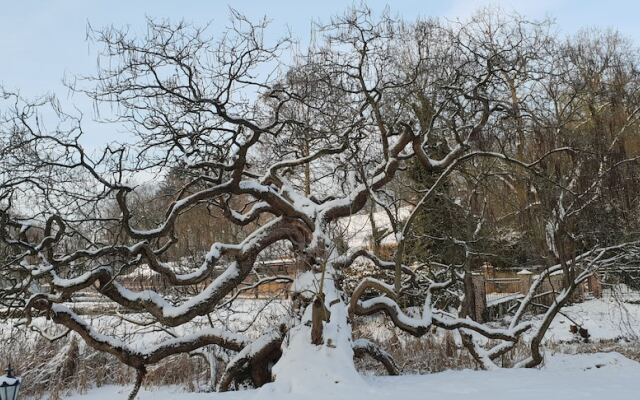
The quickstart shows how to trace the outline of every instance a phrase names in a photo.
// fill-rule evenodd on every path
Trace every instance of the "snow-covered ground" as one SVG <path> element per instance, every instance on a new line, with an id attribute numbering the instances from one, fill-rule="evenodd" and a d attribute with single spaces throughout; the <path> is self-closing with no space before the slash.
<path id="1" fill-rule="evenodd" d="M 563 308 L 563 315 L 558 315 L 552 323 L 545 337 L 545 341 L 556 342 L 574 341 L 577 337 L 568 330 L 572 323 L 567 316 L 580 324 L 589 331 L 591 341 L 614 340 L 618 339 L 635 340 L 640 339 L 640 304 L 621 302 L 606 297 L 601 299 L 593 299 Z"/>
<path id="2" fill-rule="evenodd" d="M 506 369 L 494 371 L 450 371 L 427 375 L 413 375 L 393 377 L 365 377 L 362 382 L 335 382 L 335 386 L 322 391 L 305 391 L 300 388 L 292 392 L 274 384 L 269 384 L 258 390 L 222 393 L 185 393 L 176 388 L 164 388 L 140 391 L 139 400 L 239 400 L 262 399 L 266 400 L 295 399 L 307 400 L 328 399 L 375 400 L 380 399 L 397 399 L 408 400 L 439 399 L 454 400 L 461 399 L 486 400 L 595 399 L 618 400 L 635 400 L 639 399 L 640 364 L 625 358 L 617 352 L 574 355 L 556 355 L 549 358 L 545 366 L 540 369 Z M 126 397 L 130 387 L 106 386 L 84 394 L 71 396 L 69 400 L 108 400 Z"/>
<path id="3" fill-rule="evenodd" d="M 506 369 L 491 372 L 464 370 L 424 375 L 408 375 L 397 377 L 350 377 L 335 370 L 330 372 L 318 388 L 308 376 L 300 376 L 301 385 L 291 384 L 302 371 L 296 371 L 283 382 L 268 385 L 258 390 L 224 393 L 185 393 L 181 387 L 150 388 L 141 392 L 138 399 L 171 400 L 299 399 L 381 399 L 398 398 L 403 400 L 420 399 L 516 399 L 521 400 L 546 398 L 550 399 L 585 398 L 613 400 L 622 399 L 640 399 L 640 364 L 615 353 L 582 354 L 574 355 L 550 354 L 556 350 L 546 351 L 546 366 L 536 370 Z M 569 327 L 572 323 L 566 315 L 588 330 L 593 341 L 625 339 L 637 342 L 640 337 L 640 304 L 624 303 L 606 297 L 568 306 L 553 322 L 545 338 L 548 343 L 580 341 L 580 338 L 570 332 Z M 287 311 L 287 305 L 254 300 L 239 302 L 235 309 L 240 313 L 221 312 L 216 321 L 223 326 L 244 327 L 250 326 L 256 311 L 267 306 L 267 311 L 245 334 L 253 336 L 268 326 L 277 315 Z M 161 339 L 163 335 L 148 328 L 138 330 L 125 323 L 115 325 L 112 317 L 90 318 L 93 327 L 103 330 L 111 324 L 119 334 L 127 335 L 132 347 L 147 346 Z M 96 400 L 126 398 L 131 386 L 105 386 L 86 393 L 73 395 L 71 399 Z M 365 327 L 365 336 L 383 344 L 391 330 L 381 321 L 372 318 L 372 323 Z M 5 330 L 9 327 L 0 326 L 0 337 Z M 44 325 L 44 320 L 36 319 L 34 323 Z M 327 386 L 326 381 L 335 383 Z"/>

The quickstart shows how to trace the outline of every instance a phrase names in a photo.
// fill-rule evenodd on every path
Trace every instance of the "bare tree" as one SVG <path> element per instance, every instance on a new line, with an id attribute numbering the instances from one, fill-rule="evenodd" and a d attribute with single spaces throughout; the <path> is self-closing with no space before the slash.
<path id="1" fill-rule="evenodd" d="M 2 143 L 2 221 L 0 238 L 13 251 L 2 266 L 3 285 L 0 299 L 12 309 L 21 308 L 27 321 L 41 314 L 81 336 L 89 345 L 112 355 L 138 371 L 137 391 L 148 366 L 173 355 L 215 345 L 235 353 L 229 361 L 218 385 L 221 391 L 248 377 L 257 387 L 302 365 L 315 377 L 333 361 L 354 372 L 353 355 L 371 354 L 395 374 L 394 362 L 370 342 L 352 340 L 348 314 L 386 313 L 398 328 L 420 337 L 434 326 L 503 341 L 489 351 L 471 342 L 469 347 L 485 368 L 493 365 L 492 359 L 510 350 L 532 323 L 522 322 L 520 310 L 509 327 L 495 328 L 435 307 L 433 296 L 469 278 L 469 265 L 438 265 L 428 282 L 417 280 L 405 260 L 405 244 L 412 231 L 414 217 L 441 184 L 463 168 L 478 168 L 481 159 L 536 173 L 546 163 L 578 150 L 558 142 L 529 158 L 523 149 L 528 121 L 535 119 L 532 96 L 553 67 L 552 39 L 546 31 L 548 25 L 515 19 L 494 21 L 491 13 L 482 13 L 466 24 L 423 21 L 409 24 L 357 8 L 316 29 L 317 41 L 303 54 L 292 51 L 287 38 L 268 45 L 264 39 L 265 22 L 254 24 L 233 11 L 230 30 L 217 42 L 202 28 L 149 20 L 147 36 L 139 38 L 113 28 L 91 33 L 101 47 L 101 68 L 95 76 L 81 78 L 73 88 L 94 100 L 108 124 L 128 129 L 134 139 L 126 145 L 111 143 L 95 155 L 82 148 L 82 119 L 62 112 L 53 98 L 27 102 L 14 93 L 3 92 Z M 302 302 L 301 312 L 274 324 L 254 339 L 226 327 L 211 327 L 165 340 L 141 350 L 92 327 L 66 304 L 76 292 L 92 288 L 104 297 L 168 330 L 211 315 L 217 308 L 237 298 L 235 294 L 267 253 L 280 245 L 309 269 L 291 288 Z M 390 211 L 398 246 L 393 262 L 360 248 L 340 253 L 331 232 L 339 220 L 363 210 L 370 201 Z M 234 235 L 221 236 L 185 270 L 174 268 L 170 250 L 185 240 L 184 223 L 196 225 L 213 213 L 197 213 L 205 208 L 237 227 Z M 136 189 L 133 178 L 143 173 L 165 174 L 180 170 L 181 178 L 163 215 L 145 215 L 144 205 L 134 201 Z M 554 307 L 561 308 L 572 289 L 598 268 L 635 254 L 622 245 L 596 246 L 579 256 L 559 262 L 576 270 Z M 434 177 L 434 184 L 418 193 L 414 211 L 407 221 L 398 221 L 392 212 L 398 200 L 391 188 L 411 161 Z M 339 284 L 341 275 L 361 256 L 372 261 L 380 270 L 394 271 L 393 283 L 364 278 L 347 300 Z M 156 289 L 132 290 L 121 282 L 128 273 L 147 267 L 175 288 L 198 287 L 195 292 L 182 291 L 178 298 Z M 417 284 L 425 297 L 421 316 L 409 316 L 398 299 Z M 539 364 L 537 347 L 532 346 L 533 359 L 523 365 Z M 259 279 L 253 287 L 281 278 Z M 316 345 L 325 351 L 305 351 L 306 347 Z M 372 290 L 379 296 L 364 299 Z M 563 267 L 551 266 L 545 274 Z"/>

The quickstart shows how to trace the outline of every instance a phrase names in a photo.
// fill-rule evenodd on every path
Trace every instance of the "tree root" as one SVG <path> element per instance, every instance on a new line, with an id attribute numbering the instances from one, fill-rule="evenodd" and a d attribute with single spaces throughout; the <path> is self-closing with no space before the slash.
<path id="1" fill-rule="evenodd" d="M 128 400 L 134 400 L 136 397 L 141 387 L 143 381 L 146 374 L 146 368 L 143 366 L 136 370 L 136 380 L 133 388 L 128 397 Z"/>
<path id="2" fill-rule="evenodd" d="M 399 375 L 400 371 L 391 355 L 382 349 L 376 344 L 366 339 L 356 339 L 353 344 L 354 357 L 362 357 L 366 355 L 371 357 L 382 364 L 390 375 Z"/>
<path id="3" fill-rule="evenodd" d="M 254 387 L 259 387 L 267 383 L 272 381 L 271 367 L 281 356 L 281 346 L 288 328 L 285 324 L 281 324 L 278 328 L 263 335 L 256 340 L 245 347 L 228 363 L 217 386 L 217 390 L 221 392 L 228 391 L 233 382 L 238 383 L 250 378 Z"/>

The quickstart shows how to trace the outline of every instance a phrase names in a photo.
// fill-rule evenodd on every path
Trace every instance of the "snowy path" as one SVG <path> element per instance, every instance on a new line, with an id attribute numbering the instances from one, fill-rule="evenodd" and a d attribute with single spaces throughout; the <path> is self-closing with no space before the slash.
<path id="1" fill-rule="evenodd" d="M 341 382 L 320 392 L 307 392 L 283 393 L 282 388 L 268 385 L 259 390 L 223 393 L 183 393 L 170 389 L 161 389 L 153 391 L 143 391 L 139 397 L 142 400 L 254 400 L 304 399 L 309 400 L 329 399 L 372 400 L 392 399 L 413 400 L 437 399 L 456 400 L 460 399 L 487 400 L 532 400 L 577 399 L 636 400 L 640 398 L 640 364 L 627 359 L 616 353 L 601 353 L 576 355 L 557 355 L 550 358 L 547 366 L 539 370 L 501 370 L 492 372 L 478 371 L 449 371 L 430 375 L 389 377 L 366 377 L 366 385 L 351 385 Z M 109 386 L 94 390 L 84 395 L 72 396 L 71 400 L 113 400 L 126 397 L 129 388 Z"/>

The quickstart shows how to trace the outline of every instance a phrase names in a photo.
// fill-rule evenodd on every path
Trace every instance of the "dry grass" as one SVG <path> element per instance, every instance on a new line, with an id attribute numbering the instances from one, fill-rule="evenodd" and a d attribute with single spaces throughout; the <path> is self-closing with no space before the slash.
<path id="1" fill-rule="evenodd" d="M 354 337 L 362 337 L 370 339 L 377 343 L 392 356 L 403 373 L 430 373 L 453 369 L 477 368 L 475 363 L 466 350 L 460 348 L 455 342 L 452 334 L 443 330 L 434 330 L 431 335 L 426 335 L 421 338 L 415 338 L 394 328 L 386 319 L 375 317 L 357 318 L 354 322 Z M 386 374 L 384 370 L 379 363 L 368 358 L 357 360 L 356 365 L 363 373 Z"/>
<path id="2" fill-rule="evenodd" d="M 11 360 L 17 373 L 23 377 L 21 392 L 25 397 L 59 399 L 72 392 L 83 393 L 92 388 L 108 384 L 132 385 L 136 374 L 112 356 L 95 351 L 84 344 L 80 338 L 70 335 L 52 343 L 34 333 L 17 330 L 12 333 L 12 339 L 8 346 L 0 346 L 0 361 Z M 451 333 L 443 330 L 437 330 L 421 338 L 414 338 L 396 329 L 384 318 L 356 318 L 354 325 L 354 336 L 367 338 L 380 344 L 382 348 L 391 354 L 404 374 L 422 374 L 454 369 L 473 369 L 477 367 L 467 351 L 456 343 Z M 202 358 L 181 355 L 171 357 L 150 368 L 143 384 L 148 387 L 164 385 L 178 385 L 189 391 L 210 390 L 209 367 Z M 617 351 L 629 358 L 640 362 L 640 342 L 607 341 L 595 343 L 574 343 L 552 344 L 546 346 L 546 353 L 585 353 Z M 364 374 L 387 374 L 381 364 L 368 358 L 357 360 L 356 365 Z M 506 367 L 511 366 L 514 360 L 522 359 L 527 353 L 526 347 L 521 344 L 511 353 L 497 362 Z M 225 366 L 219 365 L 218 372 Z"/>
<path id="3" fill-rule="evenodd" d="M 479 368 L 466 349 L 456 343 L 451 332 L 440 329 L 434 329 L 431 333 L 420 338 L 415 338 L 395 328 L 384 318 L 378 317 L 357 318 L 354 322 L 354 336 L 367 338 L 379 344 L 381 348 L 390 353 L 404 374 L 416 374 L 440 372 L 445 370 L 476 369 Z M 572 343 L 549 343 L 545 344 L 544 352 L 548 354 L 561 353 L 588 353 L 616 351 L 629 358 L 640 362 L 640 342 L 627 342 L 619 340 L 593 343 L 576 342 Z M 515 362 L 529 357 L 530 351 L 525 343 L 519 342 L 513 350 L 496 361 L 499 366 L 506 367 L 512 367 Z M 379 363 L 369 358 L 356 360 L 356 366 L 364 373 L 384 375 L 386 371 Z"/>
<path id="4" fill-rule="evenodd" d="M 93 350 L 73 335 L 51 342 L 30 332 L 14 331 L 11 346 L 0 346 L 0 360 L 11 360 L 15 371 L 22 377 L 21 395 L 37 399 L 45 397 L 54 400 L 59 399 L 72 392 L 84 393 L 89 389 L 109 384 L 124 385 L 132 385 L 135 378 L 135 371 L 121 363 L 113 356 Z M 154 366 L 150 367 L 144 383 L 145 386 L 178 385 L 190 391 L 202 390 L 207 387 L 209 374 L 208 365 L 200 358 L 182 355 L 169 358 Z"/>
<path id="5" fill-rule="evenodd" d="M 608 352 L 617 352 L 632 360 L 640 362 L 640 342 L 636 341 L 612 340 L 604 340 L 593 343 L 585 343 L 579 342 L 571 343 L 555 344 L 548 347 L 549 351 L 553 353 L 580 354 L 585 353 Z"/>

